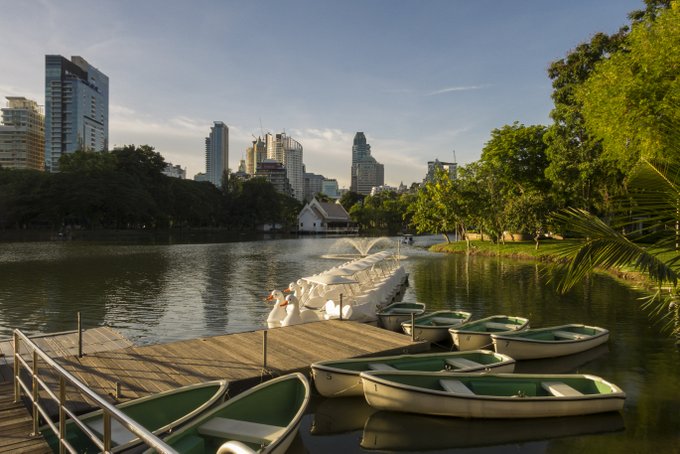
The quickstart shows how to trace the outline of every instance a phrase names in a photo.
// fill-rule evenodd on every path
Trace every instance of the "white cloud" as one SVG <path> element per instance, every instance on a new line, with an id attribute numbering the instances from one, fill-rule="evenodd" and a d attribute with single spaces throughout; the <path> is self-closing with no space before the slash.
<path id="1" fill-rule="evenodd" d="M 431 96 L 448 93 L 453 92 L 469 91 L 473 90 L 477 90 L 488 87 L 488 85 L 472 85 L 470 86 L 457 86 L 445 88 L 428 93 L 427 96 Z"/>

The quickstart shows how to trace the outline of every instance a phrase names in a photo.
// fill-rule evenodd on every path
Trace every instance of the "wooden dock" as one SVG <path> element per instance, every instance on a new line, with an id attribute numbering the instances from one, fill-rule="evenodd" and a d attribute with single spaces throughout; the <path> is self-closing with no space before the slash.
<path id="1" fill-rule="evenodd" d="M 408 336 L 361 323 L 346 321 L 332 320 L 267 330 L 267 362 L 264 368 L 263 341 L 264 335 L 262 330 L 175 342 L 171 343 L 127 348 L 90 354 L 81 358 L 67 357 L 59 359 L 61 365 L 100 395 L 107 396 L 115 403 L 194 383 L 216 379 L 226 379 L 230 381 L 230 395 L 240 392 L 270 377 L 300 370 L 308 375 L 311 363 L 318 361 L 363 356 L 422 352 L 429 349 L 429 342 L 412 342 Z M 117 382 L 122 395 L 118 399 L 114 399 Z"/>
<path id="2" fill-rule="evenodd" d="M 271 377 L 299 370 L 309 375 L 309 366 L 315 361 L 355 357 L 423 352 L 429 350 L 429 342 L 412 342 L 408 336 L 361 323 L 346 321 L 332 320 L 321 322 L 266 330 L 267 347 L 265 368 L 263 342 L 265 335 L 263 330 L 203 338 L 170 343 L 136 347 L 113 333 L 85 331 L 83 345 L 85 356 L 78 358 L 77 353 L 77 336 L 72 333 L 64 337 L 43 337 L 37 342 L 53 354 L 58 363 L 97 393 L 113 403 L 117 403 L 190 384 L 216 379 L 226 379 L 230 382 L 228 394 L 232 396 Z M 31 437 L 32 424 L 29 413 L 22 403 L 13 404 L 13 392 L 10 380 L 0 381 L 0 452 L 27 452 L 46 453 L 50 451 L 42 437 Z M 81 412 L 90 406 L 79 393 L 72 392 L 67 395 L 69 405 L 74 411 Z M 48 411 L 56 415 L 56 407 L 48 406 Z M 117 384 L 121 393 L 116 397 Z M 107 336 L 114 336 L 107 342 Z M 48 382 L 56 381 L 47 377 Z"/>
<path id="3" fill-rule="evenodd" d="M 2 340 L 0 344 L 0 453 L 29 453 L 44 454 L 53 452 L 41 436 L 32 436 L 32 419 L 28 409 L 22 401 L 14 403 L 14 395 L 12 370 L 13 360 L 13 340 Z M 104 327 L 83 330 L 83 353 L 90 354 L 109 349 L 117 349 L 129 347 L 132 343 L 110 328 Z M 46 334 L 32 337 L 36 344 L 55 358 L 66 356 L 73 356 L 78 354 L 78 335 L 76 331 L 51 334 Z"/>

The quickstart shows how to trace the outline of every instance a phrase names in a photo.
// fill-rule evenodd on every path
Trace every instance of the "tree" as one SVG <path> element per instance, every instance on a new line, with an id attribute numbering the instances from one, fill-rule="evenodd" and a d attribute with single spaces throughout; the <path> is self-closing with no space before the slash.
<path id="1" fill-rule="evenodd" d="M 550 115 L 554 122 L 546 132 L 544 139 L 547 145 L 546 153 L 549 163 L 546 169 L 546 176 L 552 183 L 555 201 L 560 207 L 571 206 L 604 213 L 611 208 L 609 202 L 612 195 L 619 192 L 623 176 L 610 161 L 601 158 L 602 148 L 600 141 L 591 135 L 585 125 L 582 112 L 583 108 L 582 103 L 575 96 L 577 89 L 582 86 L 594 70 L 596 64 L 620 49 L 628 29 L 623 28 L 611 36 L 601 33 L 596 33 L 589 42 L 580 44 L 564 58 L 553 62 L 548 69 L 548 74 L 552 82 L 554 107 Z"/>
<path id="2" fill-rule="evenodd" d="M 460 225 L 460 220 L 456 212 L 454 204 L 454 186 L 447 172 L 441 169 L 437 169 L 433 179 L 421 186 L 415 201 L 409 208 L 412 224 L 418 233 L 429 233 L 442 234 L 448 243 L 451 243 L 450 233 L 456 232 Z"/>
<path id="3" fill-rule="evenodd" d="M 492 239 L 503 241 L 503 234 L 506 229 L 524 230 L 526 226 L 521 220 L 523 216 L 521 212 L 513 212 L 511 208 L 519 206 L 517 198 L 527 201 L 528 194 L 547 193 L 551 183 L 545 178 L 545 172 L 548 162 L 545 152 L 546 146 L 543 140 L 546 128 L 540 125 L 528 126 L 516 122 L 498 129 L 493 130 L 491 138 L 483 148 L 479 167 L 476 171 L 476 178 L 484 209 L 479 212 L 481 224 L 491 235 Z M 533 203 L 523 203 L 525 208 L 538 208 L 541 204 Z M 533 226 L 530 233 L 535 234 Z"/>
<path id="4" fill-rule="evenodd" d="M 680 25 L 680 3 L 673 1 L 669 9 L 657 10 L 654 19 L 647 17 L 633 24 L 632 29 L 626 38 L 623 51 L 616 52 L 606 61 L 600 63 L 592 75 L 577 92 L 577 99 L 582 103 L 586 126 L 602 141 L 606 157 L 614 161 L 622 172 L 627 173 L 641 157 L 651 160 L 668 161 L 680 161 L 677 151 L 676 132 L 669 126 L 678 124 L 680 120 Z"/>

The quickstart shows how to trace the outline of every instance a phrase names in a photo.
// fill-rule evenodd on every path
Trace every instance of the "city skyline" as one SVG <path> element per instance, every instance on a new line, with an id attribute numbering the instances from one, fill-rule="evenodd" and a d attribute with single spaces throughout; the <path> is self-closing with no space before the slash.
<path id="1" fill-rule="evenodd" d="M 453 149 L 460 165 L 477 160 L 491 130 L 516 121 L 526 124 L 549 124 L 551 84 L 546 71 L 549 64 L 598 32 L 612 33 L 628 23 L 627 13 L 645 7 L 642 1 L 627 0 L 585 1 L 470 2 L 456 1 L 409 2 L 375 1 L 320 2 L 306 1 L 218 2 L 206 1 L 191 5 L 179 2 L 107 2 L 92 10 L 85 1 L 2 2 L 0 36 L 18 45 L 0 48 L 0 55 L 7 65 L 0 77 L 0 98 L 22 95 L 44 105 L 44 55 L 81 56 L 110 78 L 109 148 L 129 144 L 150 144 L 170 162 L 186 167 L 189 178 L 204 170 L 204 131 L 218 119 L 230 126 L 229 168 L 235 171 L 255 136 L 285 132 L 302 144 L 307 171 L 337 179 L 341 187 L 349 187 L 352 139 L 356 131 L 364 131 L 377 161 L 384 164 L 386 185 L 421 181 L 431 160 L 451 161 Z M 23 32 L 30 23 L 31 34 Z"/>

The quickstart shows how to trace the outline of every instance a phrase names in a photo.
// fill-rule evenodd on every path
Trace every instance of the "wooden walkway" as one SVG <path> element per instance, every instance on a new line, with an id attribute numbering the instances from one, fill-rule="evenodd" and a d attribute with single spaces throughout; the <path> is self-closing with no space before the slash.
<path id="1" fill-rule="evenodd" d="M 120 402 L 193 383 L 216 379 L 226 379 L 230 381 L 230 395 L 240 392 L 270 377 L 294 371 L 301 371 L 309 375 L 309 366 L 316 361 L 351 357 L 426 351 L 430 348 L 427 342 L 411 342 L 410 337 L 365 324 L 348 321 L 333 320 L 267 330 L 267 369 L 263 368 L 263 331 L 255 331 L 147 346 L 133 347 L 87 355 L 81 358 L 68 357 L 58 360 L 63 367 L 85 383 L 99 395 L 107 396 L 114 402 Z M 120 386 L 121 395 L 119 399 L 113 399 L 117 382 Z"/>
<path id="2" fill-rule="evenodd" d="M 45 454 L 53 452 L 41 436 L 31 436 L 32 428 L 32 419 L 29 411 L 23 402 L 14 403 L 13 376 L 13 341 L 4 339 L 0 344 L 0 453 L 30 453 Z M 132 343 L 110 328 L 104 327 L 83 330 L 83 353 L 90 354 L 109 349 L 117 349 L 129 347 Z M 77 331 L 63 333 L 39 335 L 31 338 L 53 358 L 78 355 L 78 340 Z"/>
<path id="3" fill-rule="evenodd" d="M 255 331 L 155 345 L 136 347 L 119 338 L 108 344 L 103 340 L 107 333 L 90 333 L 84 337 L 84 357 L 77 357 L 77 341 L 67 337 L 58 340 L 46 337 L 38 342 L 48 347 L 63 367 L 97 393 L 114 404 L 193 383 L 216 379 L 230 380 L 228 395 L 232 396 L 271 377 L 299 370 L 309 376 L 309 366 L 315 361 L 354 357 L 424 352 L 429 349 L 429 342 L 411 342 L 410 337 L 365 324 L 348 321 L 333 320 L 267 330 L 267 368 L 263 367 L 263 347 L 264 331 Z M 41 437 L 31 437 L 31 417 L 22 403 L 14 404 L 12 387 L 9 381 L 0 382 L 0 452 L 51 452 Z M 67 394 L 70 408 L 80 413 L 90 406 L 79 393 L 71 392 Z M 46 405 L 48 412 L 56 415 L 56 406 Z M 119 341 L 124 348 L 105 349 Z M 54 383 L 56 378 L 47 376 L 45 381 Z M 116 397 L 116 384 L 122 393 Z M 99 351 L 87 350 L 86 345 Z M 101 342 L 97 348 L 97 338 Z"/>

